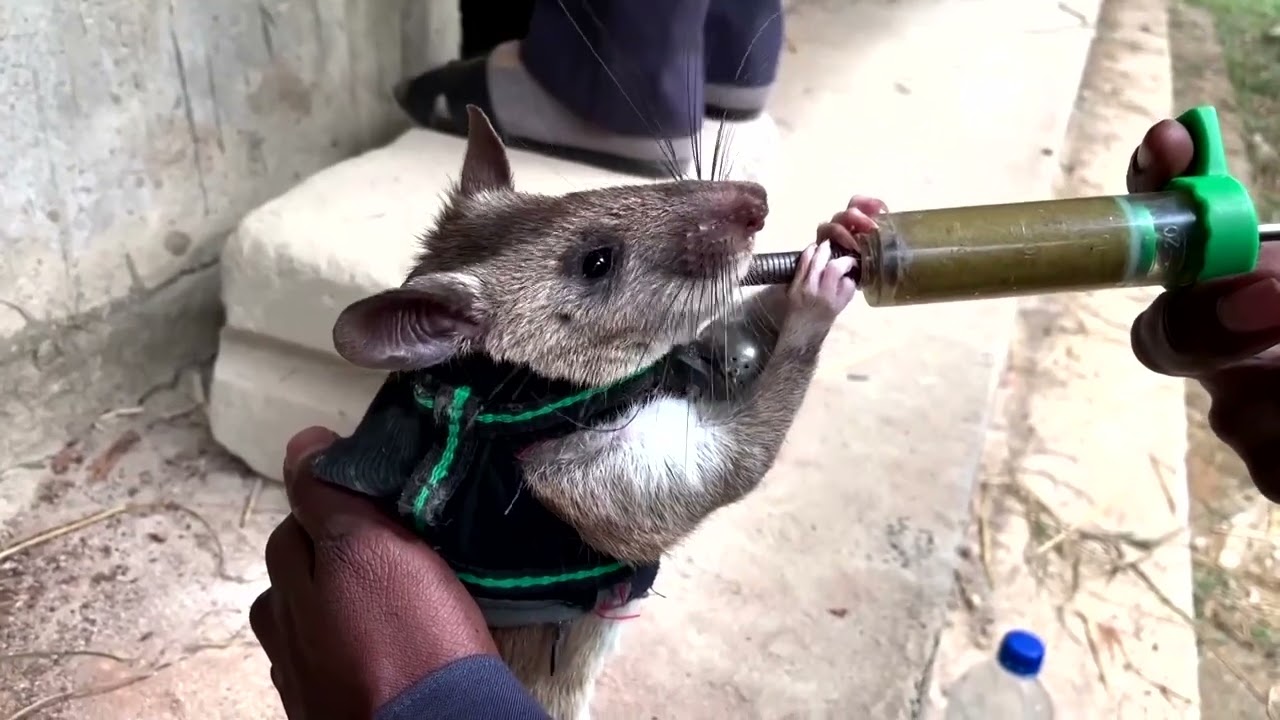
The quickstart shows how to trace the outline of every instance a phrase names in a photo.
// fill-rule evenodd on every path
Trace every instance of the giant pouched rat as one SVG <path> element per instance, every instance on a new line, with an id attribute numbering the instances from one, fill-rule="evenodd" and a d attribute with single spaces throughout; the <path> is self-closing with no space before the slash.
<path id="1" fill-rule="evenodd" d="M 747 495 L 769 470 L 807 392 L 824 339 L 855 292 L 851 257 L 834 258 L 826 242 L 806 249 L 794 283 L 765 290 L 739 303 L 740 283 L 768 211 L 766 191 L 753 182 L 687 180 L 600 189 L 553 196 L 516 192 L 503 143 L 482 111 L 472 106 L 462 175 L 434 226 L 423 239 L 423 255 L 401 286 L 355 302 L 341 313 L 333 329 L 339 354 L 357 366 L 393 371 L 354 435 L 318 461 L 317 475 L 376 496 L 399 497 L 399 507 L 440 550 L 483 605 L 501 655 L 552 716 L 566 720 L 587 715 L 594 683 L 618 626 L 600 607 L 633 602 L 649 588 L 661 557 L 714 511 Z M 734 323 L 750 328 L 762 353 L 755 376 L 732 392 L 698 391 L 697 373 L 679 373 L 716 354 L 686 349 L 715 347 Z M 509 566 L 542 563 L 540 572 L 477 571 L 516 557 Z M 540 561 L 539 545 L 561 548 Z M 417 448 L 428 434 L 437 439 L 427 450 Z"/>

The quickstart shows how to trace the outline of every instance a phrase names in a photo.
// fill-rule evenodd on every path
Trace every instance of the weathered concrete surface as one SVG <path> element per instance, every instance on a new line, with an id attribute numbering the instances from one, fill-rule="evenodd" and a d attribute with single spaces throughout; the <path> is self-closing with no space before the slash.
<path id="1" fill-rule="evenodd" d="M 1026 627 L 1044 636 L 1049 649 L 1043 680 L 1056 702 L 1055 718 L 1200 718 L 1198 660 L 1193 611 L 1186 463 L 1187 433 L 1183 381 L 1151 374 L 1134 358 L 1129 343 L 1129 323 L 1158 294 L 1152 289 L 1033 298 L 1022 301 L 1009 367 L 996 395 L 994 427 L 988 439 L 970 554 L 973 561 L 959 588 L 966 600 L 954 613 L 940 645 L 931 708 L 940 718 L 945 686 L 973 664 L 993 655 L 1001 634 L 1011 627 Z M 1100 28 L 1070 135 L 1062 197 L 1123 193 L 1130 152 L 1154 120 L 1170 115 L 1172 92 L 1166 0 L 1109 0 L 1099 20 Z M 1153 550 L 1139 545 L 1144 540 L 1157 541 Z"/>
<path id="2" fill-rule="evenodd" d="M 670 560 L 654 600 L 623 642 L 623 654 L 610 668 L 596 708 L 605 718 L 657 715 L 905 717 L 919 709 L 949 591 L 996 372 L 1004 361 L 1015 303 L 999 301 L 927 308 L 855 310 L 833 335 L 815 387 L 776 470 L 758 494 L 717 516 Z M 774 106 L 782 137 L 776 175 L 767 176 L 773 210 L 764 247 L 795 248 L 854 192 L 877 192 L 893 207 L 923 207 L 1042 198 L 1052 192 L 1056 160 L 1089 46 L 1096 4 L 1066 9 L 1049 1 L 985 0 L 980 2 L 800 3 L 789 14 L 791 46 Z M 214 436 L 261 472 L 276 475 L 284 438 L 303 424 L 320 421 L 346 431 L 356 422 L 379 379 L 338 365 L 330 348 L 329 327 L 344 303 L 400 281 L 413 250 L 411 238 L 439 206 L 433 202 L 460 161 L 460 143 L 414 132 L 394 146 L 332 168 L 249 216 L 228 246 L 224 293 L 229 320 L 210 398 Z M 532 190 L 554 190 L 556 175 L 579 187 L 611 180 L 596 173 L 521 154 L 516 161 L 517 182 Z"/>
<path id="3" fill-rule="evenodd" d="M 720 514 L 672 558 L 643 617 L 632 622 L 601 689 L 596 715 L 603 718 L 797 717 L 890 718 L 910 716 L 923 694 L 965 519 L 988 401 L 1012 325 L 1014 303 L 992 302 L 902 310 L 854 308 L 832 340 L 815 389 L 776 472 L 759 494 Z M 179 501 L 200 513 L 214 531 L 180 512 L 121 516 L 45 543 L 0 564 L 0 645 L 15 652 L 89 650 L 123 657 L 29 657 L 0 664 L 0 717 L 40 698 L 139 676 L 123 690 L 55 704 L 47 718 L 282 718 L 261 653 L 245 647 L 248 601 L 266 585 L 260 548 L 286 508 L 277 484 L 264 487 L 242 528 L 239 515 L 254 478 L 213 450 L 199 422 L 161 421 L 171 392 L 149 397 L 150 416 L 110 418 L 81 442 L 91 463 L 131 424 L 142 438 L 103 482 L 75 463 L 59 474 L 50 461 L 17 468 L 0 482 L 5 543 L 123 502 Z M 961 0 L 853 4 L 833 1 L 797 3 L 789 15 L 792 46 L 775 106 L 782 135 L 779 171 L 769 176 L 774 209 L 768 245 L 795 248 L 854 192 L 875 192 L 900 208 L 1044 197 L 1058 172 L 1055 158 L 1092 32 L 1074 13 L 1092 18 L 1096 7 L 1063 10 L 1055 0 Z M 225 558 L 223 580 L 216 573 L 214 534 Z M 156 661 L 181 660 L 152 675 Z"/>
<path id="4" fill-rule="evenodd" d="M 215 264 L 224 237 L 246 211 L 320 168 L 386 139 L 404 124 L 389 97 L 389 87 L 403 75 L 457 54 L 457 3 L 423 0 L 356 3 L 337 0 L 236 2 L 59 2 L 33 0 L 0 6 L 0 88 L 8 104 L 0 139 L 5 192 L 0 193 L 0 424 L 0 463 L 36 452 L 70 420 L 139 394 L 169 377 L 176 367 L 213 355 L 219 321 Z"/>

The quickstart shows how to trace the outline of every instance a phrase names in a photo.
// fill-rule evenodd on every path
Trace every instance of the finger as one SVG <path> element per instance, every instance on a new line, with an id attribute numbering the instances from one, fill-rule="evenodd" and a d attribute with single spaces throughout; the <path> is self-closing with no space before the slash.
<path id="1" fill-rule="evenodd" d="M 284 671 L 281 666 L 273 665 L 269 672 L 272 683 L 281 699 L 281 703 L 287 720 L 306 720 L 308 716 L 305 704 L 299 700 L 298 683 L 291 681 L 291 676 Z"/>
<path id="2" fill-rule="evenodd" d="M 1280 318 L 1280 295 L 1269 310 L 1241 309 L 1258 298 L 1257 284 L 1262 280 L 1265 293 L 1267 274 L 1251 273 L 1247 275 L 1218 280 L 1163 293 L 1135 320 L 1131 330 L 1132 349 L 1139 360 L 1151 370 L 1166 375 L 1196 377 L 1253 356 L 1280 343 L 1280 327 L 1249 331 L 1247 323 L 1256 321 L 1261 317 Z M 1246 331 L 1233 330 L 1232 325 Z"/>
<path id="3" fill-rule="evenodd" d="M 882 200 L 872 197 L 860 195 L 855 195 L 849 201 L 847 208 L 851 210 L 858 210 L 868 216 L 873 217 L 877 215 L 884 214 L 888 212 L 887 206 Z"/>
<path id="4" fill-rule="evenodd" d="M 833 259 L 823 271 L 820 288 L 822 295 L 833 298 L 837 296 L 841 281 L 851 272 L 855 260 L 851 255 Z"/>
<path id="5" fill-rule="evenodd" d="M 283 475 L 287 485 L 291 476 L 297 474 L 314 455 L 328 446 L 337 439 L 337 435 L 331 430 L 317 426 L 311 426 L 297 433 L 287 442 L 283 471 Z"/>
<path id="6" fill-rule="evenodd" d="M 272 585 L 279 592 L 290 594 L 296 592 L 307 593 L 314 567 L 314 547 L 313 542 L 294 515 L 290 514 L 276 527 L 267 540 L 265 551 L 266 568 Z"/>
<path id="7" fill-rule="evenodd" d="M 847 250 L 858 251 L 856 240 L 851 231 L 839 222 L 834 221 L 819 225 L 817 233 L 817 242 L 830 242 Z M 844 211 L 834 216 L 838 218 L 843 217 Z"/>
<path id="8" fill-rule="evenodd" d="M 1202 383 L 1212 399 L 1208 419 L 1212 431 L 1244 461 L 1258 490 L 1271 501 L 1280 503 L 1280 380 L 1274 365 L 1258 364 L 1223 370 Z"/>
<path id="9" fill-rule="evenodd" d="M 1166 119 L 1152 126 L 1131 157 L 1127 180 L 1129 192 L 1152 192 L 1162 189 L 1170 180 L 1185 173 L 1191 164 L 1195 150 L 1191 135 L 1183 125 L 1175 120 Z"/>
<path id="10" fill-rule="evenodd" d="M 863 211 L 859 209 L 850 209 L 844 211 L 838 215 L 838 224 L 848 228 L 853 234 L 858 234 L 875 232 L 878 227 L 877 223 Z"/>
<path id="11" fill-rule="evenodd" d="M 369 498 L 319 480 L 311 471 L 311 464 L 316 454 L 326 448 L 337 436 L 323 428 L 309 428 L 294 436 L 286 449 L 285 486 L 293 518 L 313 541 L 344 536 L 371 524 L 393 528 L 397 532 L 404 530 L 377 507 Z"/>
<path id="12" fill-rule="evenodd" d="M 829 242 L 823 242 L 817 246 L 812 263 L 809 268 L 805 284 L 806 291 L 811 295 L 815 295 L 819 292 L 822 275 L 831 260 L 831 246 Z"/>
<path id="13" fill-rule="evenodd" d="M 280 631 L 276 624 L 274 612 L 272 605 L 274 598 L 270 587 L 255 599 L 250 608 L 249 615 L 249 623 L 252 631 L 262 647 L 269 660 L 274 664 L 281 661 L 280 650 Z"/>
<path id="14" fill-rule="evenodd" d="M 791 291 L 796 292 L 802 290 L 805 285 L 817 248 L 817 244 L 809 244 L 802 252 L 798 261 L 790 288 Z"/>
<path id="15" fill-rule="evenodd" d="M 1275 452 L 1277 448 L 1273 445 L 1257 448 L 1257 452 L 1244 456 L 1250 458 L 1245 462 L 1256 487 L 1263 496 L 1273 503 L 1280 504 L 1280 453 Z M 1239 453 L 1243 453 L 1240 448 L 1233 448 Z"/>
<path id="16" fill-rule="evenodd" d="M 1280 329 L 1280 278 L 1262 276 L 1256 281 L 1248 284 L 1218 300 L 1217 315 L 1224 327 L 1236 333 L 1254 333 Z"/>
<path id="17" fill-rule="evenodd" d="M 856 294 L 858 287 L 856 282 L 852 279 L 848 277 L 844 277 L 839 281 L 839 285 L 837 291 L 837 299 L 842 307 L 849 304 Z"/>

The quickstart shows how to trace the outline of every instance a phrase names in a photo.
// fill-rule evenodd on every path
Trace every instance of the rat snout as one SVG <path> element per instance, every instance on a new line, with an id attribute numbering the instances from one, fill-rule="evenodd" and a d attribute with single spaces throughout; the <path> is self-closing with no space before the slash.
<path id="1" fill-rule="evenodd" d="M 697 226 L 686 235 L 678 265 L 682 274 L 695 277 L 716 277 L 754 250 L 754 235 L 763 228 L 769 211 L 766 190 L 758 183 L 742 181 L 720 181 L 707 184 L 707 190 L 701 197 L 703 210 L 697 213 Z"/>
<path id="2" fill-rule="evenodd" d="M 727 214 L 730 222 L 740 226 L 746 234 L 752 235 L 762 230 L 769 211 L 766 191 L 764 187 L 754 182 L 740 181 L 742 182 L 724 182 L 726 194 L 730 196 L 727 203 L 730 207 Z"/>

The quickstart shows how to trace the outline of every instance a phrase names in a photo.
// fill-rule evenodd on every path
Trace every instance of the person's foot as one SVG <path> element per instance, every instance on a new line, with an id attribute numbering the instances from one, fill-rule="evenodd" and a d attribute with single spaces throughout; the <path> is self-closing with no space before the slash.
<path id="1" fill-rule="evenodd" d="M 709 118 L 733 121 L 747 121 L 759 117 L 764 111 L 768 97 L 772 90 L 773 85 L 751 86 L 743 84 L 707 82 L 704 87 L 706 114 Z"/>
<path id="2" fill-rule="evenodd" d="M 668 176 L 685 172 L 693 160 L 693 137 L 666 138 L 660 141 L 648 136 L 618 134 L 585 122 L 568 110 L 528 74 L 520 60 L 518 40 L 498 44 L 488 55 L 449 63 L 399 83 L 394 90 L 395 100 L 416 124 L 466 136 L 468 103 L 483 109 L 507 144 L 635 174 Z"/>

